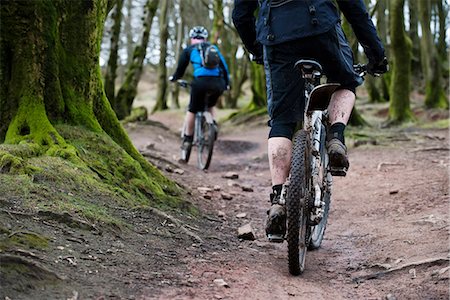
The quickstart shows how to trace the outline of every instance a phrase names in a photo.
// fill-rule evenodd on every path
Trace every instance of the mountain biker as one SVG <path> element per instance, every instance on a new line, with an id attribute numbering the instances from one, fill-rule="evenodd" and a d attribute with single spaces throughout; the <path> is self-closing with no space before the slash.
<path id="1" fill-rule="evenodd" d="M 301 1 L 285 0 L 235 0 L 232 16 L 234 24 L 246 48 L 253 56 L 254 61 L 264 64 L 268 101 L 269 122 L 270 130 L 268 142 L 268 152 L 273 191 L 270 195 L 271 207 L 268 212 L 268 219 L 266 225 L 266 235 L 284 235 L 286 230 L 286 214 L 284 206 L 279 205 L 281 191 L 289 173 L 292 150 L 292 140 L 296 124 L 303 119 L 305 102 L 297 99 L 303 96 L 304 82 L 293 66 L 300 59 L 314 59 L 321 64 L 329 82 L 341 83 L 340 88 L 333 93 L 328 109 L 331 128 L 327 134 L 327 149 L 330 159 L 330 167 L 348 169 L 349 165 L 344 138 L 344 131 L 355 102 L 355 89 L 364 81 L 353 69 L 353 56 L 340 24 L 340 14 L 332 0 L 305 0 Z M 381 74 L 388 71 L 384 48 L 362 0 L 335 0 L 339 8 L 349 22 L 368 59 L 368 74 Z M 259 3 L 258 18 L 254 15 Z"/>
<path id="2" fill-rule="evenodd" d="M 228 67 L 224 58 L 217 47 L 217 46 L 207 43 L 208 31 L 202 26 L 195 26 L 189 31 L 190 42 L 190 46 L 186 47 L 180 55 L 177 67 L 174 74 L 168 78 L 171 82 L 175 81 L 183 76 L 190 62 L 193 67 L 193 74 L 194 78 L 191 85 L 190 100 L 188 108 L 185 118 L 185 128 L 182 146 L 185 149 L 191 145 L 193 140 L 194 126 L 195 116 L 196 112 L 204 110 L 206 104 L 214 118 L 214 108 L 219 98 L 229 85 L 229 74 Z M 205 53 L 209 47 L 214 47 L 218 55 L 216 63 L 210 66 L 205 65 Z"/>

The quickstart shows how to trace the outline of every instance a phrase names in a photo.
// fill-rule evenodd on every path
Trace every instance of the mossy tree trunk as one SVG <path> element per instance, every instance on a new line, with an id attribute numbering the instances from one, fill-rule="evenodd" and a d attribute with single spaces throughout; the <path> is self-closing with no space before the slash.
<path id="1" fill-rule="evenodd" d="M 264 67 L 255 63 L 250 63 L 250 68 L 251 90 L 253 95 L 250 103 L 247 109 L 250 110 L 255 110 L 260 109 L 266 107 L 267 103 L 265 74 L 264 71 Z"/>
<path id="2" fill-rule="evenodd" d="M 350 46 L 353 53 L 354 63 L 358 62 L 359 53 L 358 50 L 358 41 L 353 31 L 349 22 L 343 16 L 343 23 L 342 27 Z M 359 112 L 356 107 L 353 108 L 348 124 L 355 126 L 360 126 L 367 125 L 367 123 Z M 377 101 L 373 99 L 379 98 L 379 92 L 377 95 L 377 89 L 373 80 L 369 78 L 365 84 L 367 89 L 369 93 L 369 99 L 372 101 Z"/>
<path id="3" fill-rule="evenodd" d="M 442 70 L 440 58 L 435 45 L 430 27 L 431 15 L 431 0 L 420 0 L 418 6 L 419 8 L 420 22 L 422 30 L 421 49 L 422 57 L 422 67 L 425 79 L 425 106 L 428 108 L 448 108 L 449 103 L 444 91 L 442 83 Z"/>
<path id="4" fill-rule="evenodd" d="M 127 68 L 132 64 L 133 60 L 132 61 L 133 55 L 134 45 L 132 28 L 133 12 L 132 14 L 133 4 L 133 0 L 126 0 L 126 10 L 127 12 L 124 24 L 124 31 L 126 38 L 126 43 L 127 59 L 126 66 Z M 123 72 L 125 72 L 125 68 L 122 68 Z M 122 78 L 124 77 L 123 75 Z"/>
<path id="5" fill-rule="evenodd" d="M 174 13 L 173 21 L 176 25 L 176 28 L 173 40 L 175 40 L 175 58 L 179 57 L 182 50 L 182 45 L 184 33 L 184 28 L 183 5 L 181 5 L 180 0 L 176 2 L 177 5 L 173 7 L 174 11 L 178 6 L 178 13 Z M 179 97 L 179 93 L 180 89 L 177 84 L 172 84 L 170 88 L 171 93 L 172 105 L 173 108 L 180 108 Z M 173 73 L 176 66 L 176 63 L 173 68 L 171 73 Z"/>
<path id="6" fill-rule="evenodd" d="M 1 28 L 0 51 L 1 55 L 0 74 L 1 89 L 0 108 L 0 142 L 7 144 L 19 144 L 39 149 L 36 153 L 67 158 L 75 163 L 90 167 L 88 163 L 83 163 L 82 153 L 96 150 L 82 148 L 63 136 L 64 128 L 75 127 L 77 132 L 85 131 L 100 137 L 112 140 L 124 150 L 116 153 L 124 165 L 133 166 L 130 170 L 134 177 L 126 179 L 123 184 L 127 184 L 134 179 L 143 187 L 149 187 L 147 192 L 156 198 L 160 198 L 170 191 L 174 191 L 174 185 L 170 182 L 153 166 L 148 163 L 134 147 L 113 111 L 105 95 L 99 64 L 100 45 L 104 22 L 110 6 L 107 0 L 84 1 L 62 0 L 43 0 L 39 1 L 11 1 L 3 3 L 0 8 L 1 15 L 0 22 Z M 0 163 L 8 155 L 0 151 Z M 109 170 L 103 170 L 110 176 Z M 114 177 L 121 177 L 118 172 Z"/>
<path id="7" fill-rule="evenodd" d="M 159 0 L 147 0 L 145 7 L 146 11 L 146 16 L 143 22 L 143 31 L 140 45 L 136 46 L 135 51 L 134 49 L 132 62 L 126 73 L 125 80 L 117 93 L 116 100 L 117 105 L 114 109 L 119 119 L 123 119 L 130 114 L 133 102 L 137 93 L 137 87 L 141 77 L 147 47 L 150 36 L 151 25 L 159 4 Z"/>
<path id="8" fill-rule="evenodd" d="M 420 40 L 418 32 L 419 27 L 418 8 L 418 1 L 414 0 L 408 0 L 409 12 L 409 36 L 412 42 L 412 75 L 415 79 L 420 80 L 422 73 L 420 47 Z"/>
<path id="9" fill-rule="evenodd" d="M 249 60 L 248 56 L 244 55 L 243 57 L 238 59 L 236 56 L 237 50 L 238 52 L 238 47 L 235 48 L 229 62 L 231 73 L 231 85 L 230 98 L 227 104 L 229 108 L 237 108 L 238 104 L 238 100 L 241 95 L 242 87 L 245 82 L 248 78 L 248 72 Z M 238 37 L 235 33 L 233 36 L 233 44 L 238 46 Z"/>
<path id="10" fill-rule="evenodd" d="M 406 34 L 404 26 L 404 17 L 403 12 L 404 4 L 404 0 L 394 0 L 391 2 L 390 15 L 391 53 L 393 60 L 393 66 L 390 90 L 390 94 L 389 121 L 392 123 L 400 123 L 412 119 L 412 112 L 410 106 L 410 100 L 409 96 L 410 92 L 411 66 L 411 55 L 412 48 L 411 41 Z"/>
<path id="11" fill-rule="evenodd" d="M 443 0 L 435 0 L 436 2 L 438 12 L 439 22 L 439 29 L 438 48 L 439 56 L 440 54 L 442 60 L 447 61 L 448 59 L 446 38 L 447 24 L 446 22 L 448 17 L 449 6 L 447 2 Z"/>
<path id="12" fill-rule="evenodd" d="M 112 18 L 114 23 L 112 29 L 111 37 L 110 42 L 110 54 L 107 66 L 105 77 L 105 89 L 106 95 L 113 108 L 116 107 L 115 100 L 115 83 L 117 75 L 118 50 L 119 48 L 120 36 L 122 17 L 122 9 L 124 0 L 116 0 L 116 4 Z"/>
<path id="13" fill-rule="evenodd" d="M 158 76 L 157 87 L 156 104 L 152 112 L 164 110 L 168 109 L 167 100 L 167 69 L 166 65 L 167 51 L 167 42 L 169 34 L 168 29 L 168 15 L 169 1 L 162 1 L 161 4 L 159 18 L 159 38 L 160 56 L 157 71 Z"/>
<path id="14" fill-rule="evenodd" d="M 386 55 L 389 59 L 390 56 L 389 49 L 387 40 L 388 32 L 388 21 L 386 13 L 388 11 L 387 6 L 387 0 L 377 0 L 377 7 L 376 11 L 377 17 L 377 30 L 379 34 L 381 40 L 385 46 Z M 389 101 L 389 86 L 390 78 L 389 73 L 383 76 L 377 80 L 378 91 L 381 93 L 381 100 L 386 102 Z"/>

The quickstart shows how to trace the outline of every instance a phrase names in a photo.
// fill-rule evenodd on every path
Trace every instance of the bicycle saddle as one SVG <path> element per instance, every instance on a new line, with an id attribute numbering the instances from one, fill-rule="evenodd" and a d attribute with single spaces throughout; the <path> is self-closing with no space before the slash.
<path id="1" fill-rule="evenodd" d="M 296 62 L 294 66 L 299 69 L 302 73 L 302 77 L 305 78 L 319 78 L 322 74 L 322 67 L 318 62 L 313 60 L 301 59 Z"/>

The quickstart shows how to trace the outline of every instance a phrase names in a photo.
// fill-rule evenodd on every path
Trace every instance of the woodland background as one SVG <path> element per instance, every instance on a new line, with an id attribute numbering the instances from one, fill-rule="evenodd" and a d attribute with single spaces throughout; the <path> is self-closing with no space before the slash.
<path id="1" fill-rule="evenodd" d="M 250 62 L 248 53 L 244 49 L 231 20 L 233 1 L 229 0 L 153 1 L 119 0 L 107 20 L 102 46 L 101 59 L 106 68 L 105 84 L 108 97 L 119 116 L 124 116 L 129 112 L 121 112 L 119 103 L 128 97 L 125 92 L 129 87 L 134 73 L 134 82 L 138 81 L 139 76 L 134 70 L 142 65 L 148 67 L 150 72 L 157 74 L 158 90 L 153 111 L 180 107 L 177 88 L 168 86 L 167 77 L 173 72 L 180 50 L 188 44 L 187 33 L 192 26 L 199 25 L 205 26 L 210 32 L 209 41 L 218 45 L 225 56 L 230 68 L 232 80 L 232 90 L 222 99 L 221 106 L 231 108 L 241 108 L 243 114 L 265 109 L 264 75 L 262 68 Z M 387 122 L 396 124 L 409 121 L 414 117 L 411 112 L 410 97 L 411 93 L 417 92 L 425 96 L 423 104 L 424 108 L 448 108 L 449 67 L 448 60 L 448 15 L 449 5 L 446 0 L 408 1 L 366 0 L 366 4 L 387 51 L 391 72 L 378 81 L 367 76 L 365 84 L 371 102 L 390 102 Z M 355 61 L 362 63 L 367 62 L 347 21 L 342 17 L 345 31 L 355 55 Z M 250 83 L 252 94 L 251 101 L 243 106 L 239 101 L 243 92 L 243 87 L 246 82 Z M 351 121 L 352 125 L 364 125 L 364 117 L 359 115 L 356 108 Z M 146 49 L 138 53 L 135 50 Z"/>

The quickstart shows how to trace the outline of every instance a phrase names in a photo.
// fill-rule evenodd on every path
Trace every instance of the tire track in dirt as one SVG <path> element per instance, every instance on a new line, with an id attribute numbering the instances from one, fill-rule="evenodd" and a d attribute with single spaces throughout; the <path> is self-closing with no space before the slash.
<path id="1" fill-rule="evenodd" d="M 415 151 L 426 143 L 422 138 L 428 134 L 439 135 L 439 139 L 433 141 L 437 147 L 448 147 L 448 131 L 418 132 L 418 138 L 373 146 L 358 147 L 350 150 L 350 172 L 346 178 L 335 178 L 334 182 L 330 218 L 322 247 L 318 250 L 307 253 L 306 270 L 302 276 L 294 277 L 288 274 L 286 244 L 271 244 L 266 241 L 263 230 L 270 189 L 266 144 L 267 128 L 257 127 L 234 131 L 221 135 L 216 146 L 210 170 L 206 172 L 197 170 L 193 161 L 180 167 L 186 172 L 182 175 L 167 174 L 184 186 L 191 187 L 195 202 L 205 214 L 219 220 L 213 229 L 215 237 L 200 246 L 203 252 L 202 258 L 190 257 L 184 261 L 188 266 L 189 284 L 164 289 L 160 295 L 153 295 L 160 299 L 382 299 L 389 297 L 397 299 L 448 299 L 448 271 L 443 270 L 448 264 L 425 264 L 401 270 L 371 280 L 354 280 L 359 276 L 438 256 L 448 259 L 448 176 L 449 157 L 441 151 Z M 251 223 L 256 233 L 257 241 L 238 241 L 235 230 L 244 223 Z M 214 192 L 210 200 L 204 199 L 196 187 L 213 187 L 218 185 L 224 191 L 234 196 L 232 200 L 222 200 L 219 192 Z M 176 159 L 179 141 L 172 135 L 164 136 L 168 158 Z M 254 192 L 245 192 L 222 177 L 228 170 L 239 173 L 238 185 L 252 185 Z M 227 284 L 226 288 L 213 282 L 217 279 L 223 279 Z M 134 136 L 133 140 L 138 147 L 145 143 Z M 245 219 L 235 217 L 240 213 L 246 213 Z"/>

